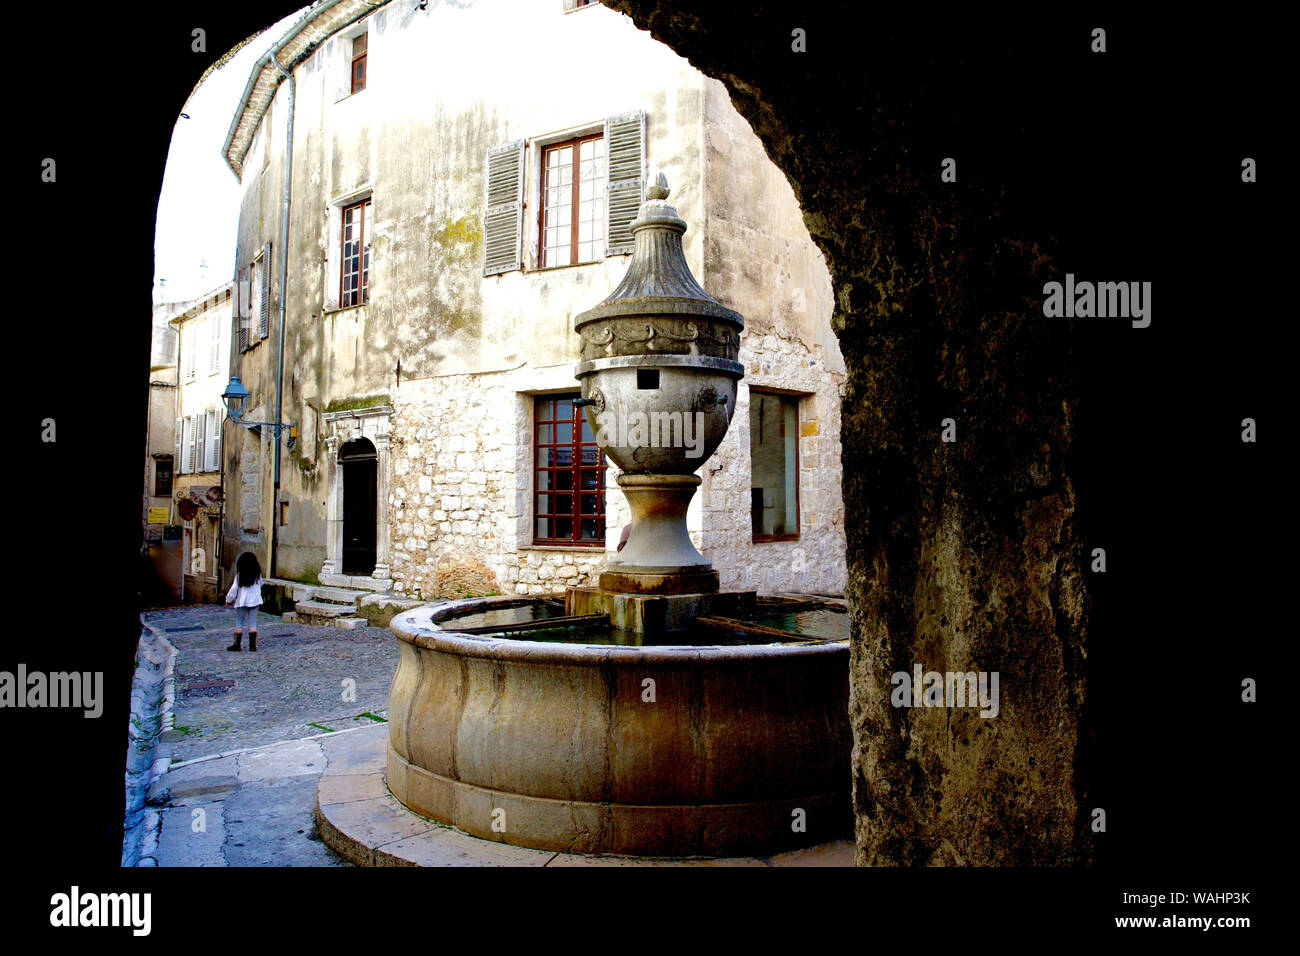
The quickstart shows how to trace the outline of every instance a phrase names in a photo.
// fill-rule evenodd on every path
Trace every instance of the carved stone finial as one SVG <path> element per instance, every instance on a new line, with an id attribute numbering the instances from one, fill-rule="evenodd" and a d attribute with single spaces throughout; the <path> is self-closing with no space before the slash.
<path id="1" fill-rule="evenodd" d="M 664 173 L 661 169 L 656 169 L 651 182 L 647 187 L 645 194 L 646 200 L 664 200 L 668 198 L 670 191 L 667 179 Z"/>

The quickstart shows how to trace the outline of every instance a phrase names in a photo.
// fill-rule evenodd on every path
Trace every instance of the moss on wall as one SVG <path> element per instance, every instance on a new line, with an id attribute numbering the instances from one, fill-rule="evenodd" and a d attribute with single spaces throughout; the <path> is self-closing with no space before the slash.
<path id="1" fill-rule="evenodd" d="M 385 394 L 366 397 L 335 400 L 329 402 L 325 409 L 325 413 L 366 409 L 378 407 L 391 404 L 391 397 Z"/>

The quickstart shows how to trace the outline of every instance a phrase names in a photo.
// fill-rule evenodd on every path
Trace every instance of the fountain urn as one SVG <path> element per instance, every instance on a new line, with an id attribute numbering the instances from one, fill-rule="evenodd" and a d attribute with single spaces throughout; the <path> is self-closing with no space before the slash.
<path id="1" fill-rule="evenodd" d="M 661 171 L 647 188 L 644 202 L 631 226 L 635 249 L 626 274 L 613 292 L 599 304 L 575 317 L 574 326 L 581 339 L 581 358 L 574 373 L 581 383 L 585 416 L 601 449 L 623 472 L 616 480 L 628 499 L 633 521 L 626 547 L 612 557 L 598 584 L 605 591 L 650 594 L 709 593 L 718 591 L 719 576 L 690 540 L 686 522 L 687 508 L 702 479 L 695 474 L 719 446 L 734 414 L 738 383 L 744 374 L 738 355 L 743 316 L 714 300 L 697 282 L 683 256 L 682 237 L 688 227 L 668 200 L 669 187 Z"/>

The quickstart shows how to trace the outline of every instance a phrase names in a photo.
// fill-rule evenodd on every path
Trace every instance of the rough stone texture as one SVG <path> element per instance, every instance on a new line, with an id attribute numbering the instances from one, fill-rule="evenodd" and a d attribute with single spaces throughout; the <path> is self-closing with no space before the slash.
<path id="1" fill-rule="evenodd" d="M 562 593 L 565 587 L 588 582 L 606 563 L 604 548 L 531 548 L 530 507 L 533 408 L 531 396 L 519 394 L 523 389 L 577 387 L 570 365 L 549 369 L 522 369 L 493 375 L 440 377 L 409 383 L 393 417 L 393 455 L 389 512 L 392 525 L 391 559 L 394 590 L 415 598 L 482 596 L 497 593 L 532 595 Z M 623 497 L 611 483 L 618 470 L 611 466 L 606 502 L 608 524 L 616 541 L 619 528 L 630 519 Z"/>
<path id="2" fill-rule="evenodd" d="M 859 864 L 1066 864 L 1091 856 L 1082 817 L 1084 783 L 1076 776 L 1087 609 L 1069 458 L 1077 387 L 1062 334 L 1033 318 L 1051 254 L 1035 240 L 1045 232 L 1015 217 L 1026 209 L 977 184 L 944 189 L 935 170 L 956 139 L 949 116 L 959 115 L 971 85 L 947 87 L 939 65 L 967 61 L 957 22 L 894 29 L 886 20 L 848 36 L 811 28 L 820 53 L 790 64 L 790 29 L 814 15 L 789 3 L 751 3 L 742 18 L 726 3 L 680 6 L 653 0 L 607 0 L 708 74 L 719 78 L 795 190 L 811 235 L 826 255 L 837 301 L 834 322 L 846 360 L 842 444 L 852 631 L 851 715 Z M 926 669 L 1000 671 L 1003 709 L 996 719 L 982 720 L 967 711 L 891 707 L 889 677 L 920 662 Z M 970 71 L 986 100 L 1022 85 L 1011 59 L 989 55 Z M 957 443 L 939 442 L 940 422 L 949 416 L 957 422 Z M 855 90 L 848 114 L 841 91 Z"/>

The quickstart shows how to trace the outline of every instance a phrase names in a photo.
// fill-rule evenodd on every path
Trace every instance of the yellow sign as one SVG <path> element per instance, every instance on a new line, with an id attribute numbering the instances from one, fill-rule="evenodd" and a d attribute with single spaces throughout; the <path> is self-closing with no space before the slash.
<path id="1" fill-rule="evenodd" d="M 150 507 L 148 511 L 148 524 L 167 524 L 169 517 L 169 509 L 166 507 Z"/>

